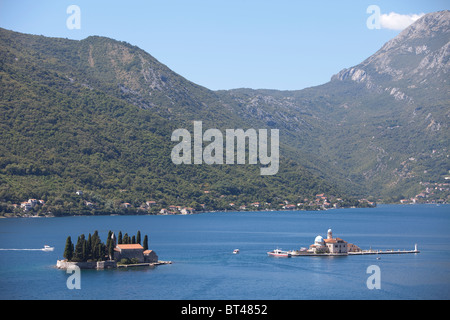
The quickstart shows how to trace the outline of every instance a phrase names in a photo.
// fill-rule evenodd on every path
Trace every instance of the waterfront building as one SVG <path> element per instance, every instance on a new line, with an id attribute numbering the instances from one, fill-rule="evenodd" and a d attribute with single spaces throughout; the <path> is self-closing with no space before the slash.
<path id="1" fill-rule="evenodd" d="M 119 262 L 123 259 L 135 260 L 139 263 L 153 263 L 158 261 L 158 257 L 154 250 L 146 250 L 139 244 L 118 244 L 114 250 L 114 260 Z"/>
<path id="2" fill-rule="evenodd" d="M 143 263 L 144 262 L 143 247 L 139 244 L 119 244 L 115 247 L 114 252 L 114 260 L 119 261 L 123 259 L 136 259 L 139 263 Z"/>
<path id="3" fill-rule="evenodd" d="M 308 252 L 317 253 L 327 253 L 328 251 L 327 247 L 322 236 L 318 235 L 315 239 L 314 244 L 310 245 L 310 250 L 309 248 Z"/>
<path id="4" fill-rule="evenodd" d="M 348 249 L 348 243 L 340 238 L 333 238 L 332 231 L 330 228 L 327 233 L 327 238 L 323 240 L 323 237 L 319 235 L 315 238 L 314 244 L 310 245 L 308 252 L 315 253 L 342 254 L 347 254 L 349 250 Z M 352 245 L 352 250 L 356 250 L 356 246 Z"/>
<path id="5" fill-rule="evenodd" d="M 158 262 L 158 257 L 154 250 L 146 250 L 144 252 L 143 250 L 144 260 L 147 263 L 154 263 Z"/>

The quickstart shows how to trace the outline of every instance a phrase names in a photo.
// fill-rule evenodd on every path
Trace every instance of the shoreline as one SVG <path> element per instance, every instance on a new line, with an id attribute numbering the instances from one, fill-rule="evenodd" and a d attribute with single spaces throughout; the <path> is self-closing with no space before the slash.
<path id="1" fill-rule="evenodd" d="M 131 264 L 120 264 L 114 260 L 98 261 L 76 262 L 68 261 L 65 259 L 59 261 L 58 259 L 55 267 L 62 270 L 73 269 L 77 267 L 81 269 L 93 269 L 97 270 L 112 269 L 128 268 L 141 267 L 153 267 L 157 266 L 162 265 L 172 264 L 172 261 L 167 261 L 159 260 L 156 262 L 151 262 Z"/>
<path id="2" fill-rule="evenodd" d="M 174 214 L 147 214 L 138 214 L 140 213 L 132 214 L 120 214 L 116 213 L 104 214 L 93 215 L 89 214 L 69 215 L 56 216 L 54 215 L 20 215 L 0 216 L 0 219 L 23 218 L 55 218 L 78 217 L 108 216 L 185 216 L 201 214 L 206 213 L 235 213 L 250 212 L 255 213 L 262 212 L 309 212 L 313 213 L 322 212 L 333 210 L 350 209 L 374 209 L 380 206 L 390 205 L 395 206 L 406 206 L 429 205 L 439 206 L 442 205 L 450 205 L 450 203 L 409 203 L 405 204 L 399 203 L 381 203 L 376 206 L 372 207 L 348 207 L 332 208 L 312 210 L 298 209 L 284 209 L 276 210 L 278 209 L 256 210 L 221 210 L 201 211 L 195 212 L 197 213 L 185 214 L 180 213 Z"/>

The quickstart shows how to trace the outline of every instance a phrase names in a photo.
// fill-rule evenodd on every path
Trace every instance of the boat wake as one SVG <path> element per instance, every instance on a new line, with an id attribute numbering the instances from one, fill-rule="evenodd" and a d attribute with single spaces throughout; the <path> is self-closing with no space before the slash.
<path id="1" fill-rule="evenodd" d="M 0 251 L 46 251 L 44 252 L 53 251 L 54 249 L 54 247 L 51 247 L 46 245 L 44 248 L 35 249 L 29 248 L 22 248 L 18 249 L 14 248 L 0 248 Z"/>
<path id="2" fill-rule="evenodd" d="M 43 249 L 8 249 L 0 248 L 0 251 L 43 251 Z"/>

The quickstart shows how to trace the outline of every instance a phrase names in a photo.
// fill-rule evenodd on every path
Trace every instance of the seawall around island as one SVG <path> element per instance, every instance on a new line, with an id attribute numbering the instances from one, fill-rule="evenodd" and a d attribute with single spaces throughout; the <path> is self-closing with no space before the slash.
<path id="1" fill-rule="evenodd" d="M 146 263 L 128 264 L 118 264 L 115 260 L 99 261 L 77 262 L 70 262 L 66 260 L 57 260 L 56 268 L 61 269 L 72 269 L 76 267 L 83 269 L 92 269 L 101 270 L 105 269 L 126 268 L 137 267 L 154 266 L 166 264 L 172 264 L 172 261 L 159 261 Z"/>

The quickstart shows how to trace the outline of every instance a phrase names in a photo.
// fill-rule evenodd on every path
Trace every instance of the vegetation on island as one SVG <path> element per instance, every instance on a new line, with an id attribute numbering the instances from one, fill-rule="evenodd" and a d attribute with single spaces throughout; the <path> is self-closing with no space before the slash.
<path id="1" fill-rule="evenodd" d="M 85 234 L 81 234 L 78 238 L 75 246 L 70 236 L 67 236 L 63 257 L 70 262 L 78 262 L 99 261 L 114 260 L 114 252 L 115 244 L 141 244 L 141 233 L 139 230 L 136 235 L 132 235 L 131 238 L 126 232 L 122 237 L 122 233 L 120 230 L 116 239 L 117 243 L 114 242 L 112 238 L 113 232 L 109 230 L 106 243 L 101 242 L 97 229 L 91 236 L 90 232 L 86 240 Z M 142 245 L 144 250 L 148 250 L 148 236 L 145 234 Z"/>

